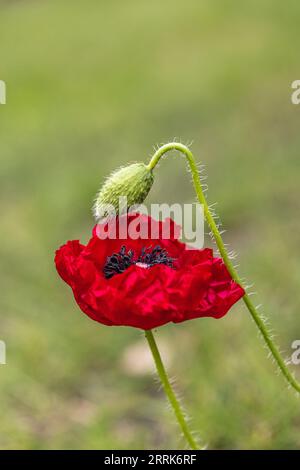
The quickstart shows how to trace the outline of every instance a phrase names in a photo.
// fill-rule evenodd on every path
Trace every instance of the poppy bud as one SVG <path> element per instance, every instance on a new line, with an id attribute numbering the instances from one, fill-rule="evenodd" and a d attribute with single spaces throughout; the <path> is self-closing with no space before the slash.
<path id="1" fill-rule="evenodd" d="M 112 212 L 116 215 L 123 211 L 124 198 L 126 198 L 126 203 L 127 211 L 130 207 L 143 203 L 151 188 L 154 180 L 152 170 L 148 169 L 144 163 L 135 163 L 122 167 L 115 171 L 108 177 L 99 191 L 93 208 L 95 217 L 99 218 L 108 216 Z"/>

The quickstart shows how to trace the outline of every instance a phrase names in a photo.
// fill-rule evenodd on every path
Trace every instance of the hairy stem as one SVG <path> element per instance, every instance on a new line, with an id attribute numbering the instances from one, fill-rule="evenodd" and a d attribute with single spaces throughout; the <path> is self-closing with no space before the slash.
<path id="1" fill-rule="evenodd" d="M 148 165 L 148 169 L 152 171 L 165 153 L 172 150 L 176 150 L 184 154 L 190 167 L 195 190 L 198 200 L 203 207 L 205 217 L 215 240 L 220 253 L 228 270 L 235 281 L 242 286 L 242 282 L 230 259 L 219 230 L 213 216 L 210 211 L 208 204 L 204 195 L 195 159 L 192 153 L 188 147 L 180 143 L 172 142 L 162 146 L 156 151 Z M 288 382 L 296 391 L 300 393 L 300 384 L 293 376 L 287 367 L 278 349 L 272 340 L 268 331 L 256 308 L 247 293 L 244 294 L 243 300 L 259 330 L 273 357 L 284 376 Z"/>
<path id="2" fill-rule="evenodd" d="M 189 445 L 191 449 L 195 450 L 199 449 L 199 448 L 189 429 L 183 412 L 174 392 L 172 388 L 169 380 L 164 366 L 155 340 L 153 334 L 151 330 L 146 330 L 145 335 L 151 350 L 153 356 L 157 371 L 167 397 L 171 405 L 179 425 L 185 438 Z"/>

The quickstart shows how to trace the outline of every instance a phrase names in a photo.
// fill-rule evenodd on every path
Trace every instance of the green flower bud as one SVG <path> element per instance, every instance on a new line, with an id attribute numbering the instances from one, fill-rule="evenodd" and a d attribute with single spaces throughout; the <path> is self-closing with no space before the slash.
<path id="1" fill-rule="evenodd" d="M 107 216 L 112 212 L 117 215 L 125 209 L 122 206 L 126 197 L 126 202 L 127 210 L 132 206 L 143 203 L 152 186 L 154 179 L 152 171 L 143 163 L 134 163 L 123 167 L 115 171 L 108 177 L 99 191 L 93 208 L 94 214 L 97 219 Z M 111 210 L 107 207 L 111 205 Z"/>

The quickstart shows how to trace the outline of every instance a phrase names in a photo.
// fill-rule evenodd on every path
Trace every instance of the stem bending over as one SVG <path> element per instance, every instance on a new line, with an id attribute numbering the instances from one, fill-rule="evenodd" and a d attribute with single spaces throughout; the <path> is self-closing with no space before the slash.
<path id="1" fill-rule="evenodd" d="M 195 159 L 188 147 L 180 143 L 172 142 L 162 146 L 156 151 L 148 165 L 148 169 L 152 171 L 155 167 L 163 155 L 169 151 L 176 150 L 184 154 L 187 159 L 191 172 L 194 186 L 198 200 L 203 207 L 205 217 L 213 235 L 220 253 L 228 270 L 235 281 L 242 286 L 243 284 L 238 274 L 231 261 L 226 249 L 222 238 L 213 216 L 210 211 L 208 204 L 204 195 L 197 167 Z M 287 381 L 296 391 L 300 393 L 300 384 L 293 376 L 287 367 L 278 349 L 272 340 L 268 331 L 256 308 L 247 293 L 244 294 L 243 300 L 259 330 L 273 357 Z"/>
<path id="2" fill-rule="evenodd" d="M 166 394 L 174 412 L 179 425 L 181 428 L 183 434 L 189 445 L 191 449 L 195 450 L 199 449 L 199 448 L 188 427 L 184 414 L 169 381 L 168 377 L 161 358 L 158 348 L 151 330 L 146 330 L 145 335 L 150 347 L 153 356 L 157 371 Z"/>

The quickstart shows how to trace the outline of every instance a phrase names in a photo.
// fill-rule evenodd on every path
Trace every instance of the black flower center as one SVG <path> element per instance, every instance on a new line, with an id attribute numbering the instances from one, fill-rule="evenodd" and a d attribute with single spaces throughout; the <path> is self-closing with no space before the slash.
<path id="1" fill-rule="evenodd" d="M 173 266 L 174 259 L 169 256 L 167 251 L 158 245 L 152 249 L 151 247 L 147 248 L 146 247 L 142 248 L 141 252 L 137 257 L 132 249 L 127 251 L 125 245 L 123 245 L 118 253 L 114 253 L 108 257 L 104 266 L 103 271 L 105 278 L 109 279 L 116 274 L 121 274 L 128 268 L 133 265 L 137 265 L 143 268 L 149 268 L 159 264 L 163 264 L 172 268 Z"/>

